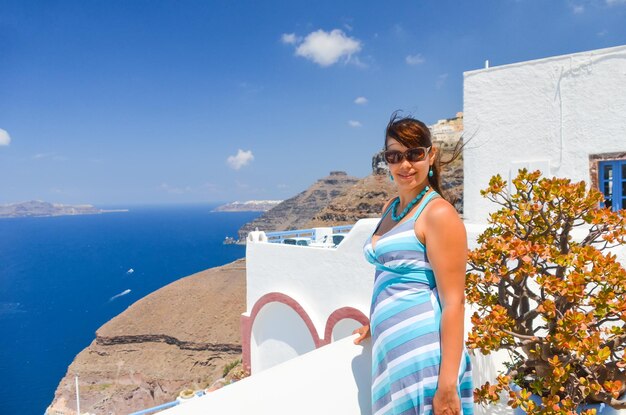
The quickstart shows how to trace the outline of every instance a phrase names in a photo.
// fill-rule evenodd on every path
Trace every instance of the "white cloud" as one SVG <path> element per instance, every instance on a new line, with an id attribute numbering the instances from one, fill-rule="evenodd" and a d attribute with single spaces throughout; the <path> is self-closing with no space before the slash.
<path id="1" fill-rule="evenodd" d="M 585 9 L 584 5 L 573 5 L 572 8 L 574 14 L 580 14 L 584 13 Z"/>
<path id="2" fill-rule="evenodd" d="M 606 4 L 610 6 L 618 5 L 622 4 L 626 4 L 626 0 L 606 0 Z"/>
<path id="3" fill-rule="evenodd" d="M 286 33 L 281 35 L 281 39 L 282 43 L 287 44 L 295 44 L 301 40 L 299 37 L 297 37 L 295 33 L 286 34 L 288 33 Z"/>
<path id="4" fill-rule="evenodd" d="M 238 170 L 242 167 L 246 166 L 249 163 L 254 160 L 254 157 L 251 150 L 246 151 L 239 149 L 236 155 L 227 157 L 227 161 L 231 168 Z"/>
<path id="5" fill-rule="evenodd" d="M 354 101 L 355 104 L 360 105 L 364 105 L 368 103 L 368 99 L 364 97 L 360 96 L 361 97 L 357 97 Z"/>
<path id="6" fill-rule="evenodd" d="M 307 35 L 305 39 L 296 47 L 296 55 L 309 59 L 323 67 L 327 67 L 336 63 L 343 58 L 348 62 L 354 54 L 358 53 L 361 49 L 361 42 L 354 38 L 349 37 L 341 29 L 335 29 L 330 32 L 326 32 L 320 29 Z"/>
<path id="7" fill-rule="evenodd" d="M 448 77 L 448 75 L 449 74 L 445 73 L 438 76 L 436 81 L 435 84 L 438 89 L 444 86 Z"/>
<path id="8" fill-rule="evenodd" d="M 414 55 L 410 55 L 406 56 L 405 60 L 407 64 L 412 65 L 418 65 L 424 63 L 425 61 L 421 54 L 418 54 Z"/>
<path id="9" fill-rule="evenodd" d="M 0 146 L 7 146 L 10 144 L 11 140 L 11 138 L 7 131 L 0 129 Z"/>
<path id="10" fill-rule="evenodd" d="M 362 126 L 362 125 L 359 121 L 353 120 L 349 120 L 348 123 L 350 127 L 357 128 Z"/>
<path id="11" fill-rule="evenodd" d="M 368 64 L 360 60 L 359 56 L 353 56 L 348 59 L 347 62 L 349 62 L 360 68 L 367 68 L 368 66 Z M 372 57 L 367 57 L 370 58 Z"/>
<path id="12" fill-rule="evenodd" d="M 598 32 L 597 31 L 597 36 L 600 37 L 606 36 L 608 33 L 608 32 L 606 29 Z"/>

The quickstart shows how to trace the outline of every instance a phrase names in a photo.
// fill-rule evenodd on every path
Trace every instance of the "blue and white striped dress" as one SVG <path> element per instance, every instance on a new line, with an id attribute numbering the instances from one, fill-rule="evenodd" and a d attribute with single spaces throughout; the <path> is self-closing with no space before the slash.
<path id="1" fill-rule="evenodd" d="M 375 279 L 370 312 L 370 326 L 372 338 L 372 411 L 374 415 L 393 414 L 432 414 L 432 400 L 436 390 L 441 359 L 440 336 L 441 308 L 437 292 L 435 277 L 427 257 L 426 246 L 419 241 L 414 232 L 414 223 L 428 202 L 438 195 L 432 192 L 427 194 L 415 213 L 410 219 L 397 225 L 378 239 L 373 248 L 371 237 L 365 243 L 364 252 L 368 261 L 376 266 Z M 473 414 L 471 367 L 468 353 L 464 350 L 459 370 L 458 387 L 464 415 Z M 386 210 L 378 225 L 390 210 Z"/>

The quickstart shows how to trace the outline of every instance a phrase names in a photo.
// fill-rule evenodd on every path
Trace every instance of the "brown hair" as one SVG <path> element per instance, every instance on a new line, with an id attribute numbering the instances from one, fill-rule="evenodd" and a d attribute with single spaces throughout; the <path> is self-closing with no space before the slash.
<path id="1" fill-rule="evenodd" d="M 384 149 L 387 150 L 387 139 L 391 137 L 407 148 L 422 147 L 432 147 L 432 142 L 431 133 L 428 127 L 422 122 L 410 116 L 402 117 L 399 115 L 399 111 L 395 111 L 391 116 L 390 120 L 386 128 Z M 460 155 L 462 148 L 457 145 L 451 158 L 445 161 L 441 161 L 441 152 L 437 150 L 435 160 L 432 166 L 433 176 L 428 176 L 429 186 L 443 197 L 445 197 L 441 188 L 440 177 L 441 166 L 451 163 Z"/>

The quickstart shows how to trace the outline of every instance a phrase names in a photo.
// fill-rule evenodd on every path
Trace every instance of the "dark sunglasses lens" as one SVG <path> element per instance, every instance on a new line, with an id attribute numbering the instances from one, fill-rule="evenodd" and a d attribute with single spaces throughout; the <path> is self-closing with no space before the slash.
<path id="1" fill-rule="evenodd" d="M 414 162 L 423 160 L 426 154 L 426 150 L 427 149 L 419 147 L 421 148 L 416 148 L 408 150 L 407 153 L 407 158 L 410 162 Z"/>
<path id="2" fill-rule="evenodd" d="M 394 164 L 400 162 L 402 158 L 402 153 L 398 151 L 391 150 L 389 151 L 385 151 L 384 153 L 384 157 L 387 163 L 392 164 Z"/>

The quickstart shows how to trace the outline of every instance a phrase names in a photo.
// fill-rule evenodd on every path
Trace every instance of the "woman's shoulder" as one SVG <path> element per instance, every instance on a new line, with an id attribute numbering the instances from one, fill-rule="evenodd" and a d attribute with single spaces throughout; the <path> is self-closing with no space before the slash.
<path id="1" fill-rule="evenodd" d="M 427 246 L 434 252 L 447 252 L 449 255 L 455 249 L 464 246 L 467 250 L 467 232 L 464 224 L 459 214 L 456 210 L 453 205 L 443 198 L 439 197 L 431 200 L 423 211 L 423 221 L 420 221 L 419 227 L 415 229 L 417 235 L 423 236 L 423 243 Z"/>
<path id="2" fill-rule="evenodd" d="M 462 223 L 461 217 L 452 204 L 442 197 L 433 197 L 430 201 L 424 208 L 424 215 L 427 222 L 445 222 L 450 221 Z"/>

